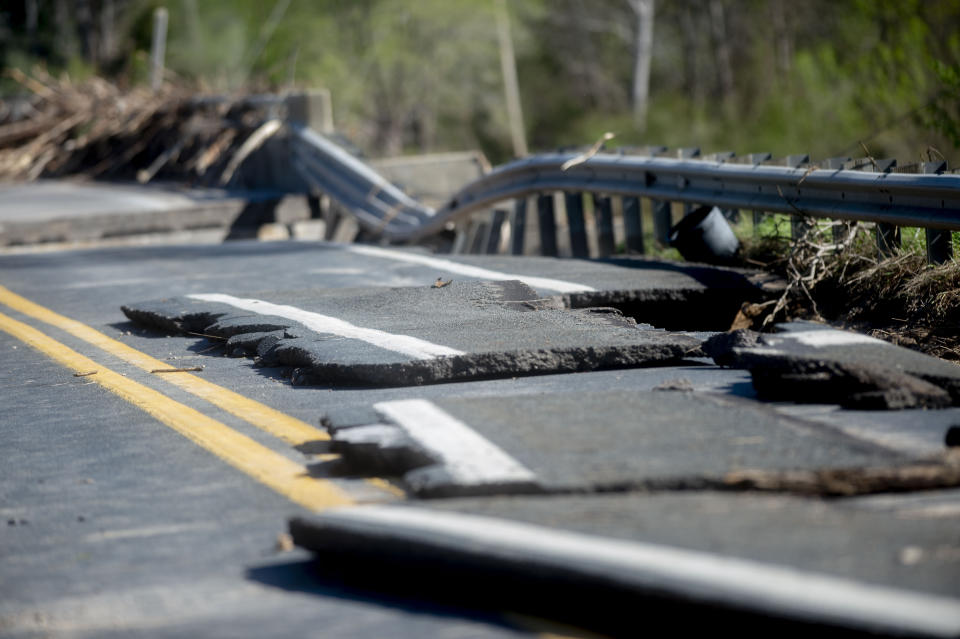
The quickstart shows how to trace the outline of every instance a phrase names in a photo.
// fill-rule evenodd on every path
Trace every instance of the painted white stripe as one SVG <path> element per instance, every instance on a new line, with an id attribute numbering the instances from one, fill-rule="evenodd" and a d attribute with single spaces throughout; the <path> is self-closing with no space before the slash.
<path id="1" fill-rule="evenodd" d="M 437 270 L 442 273 L 451 273 L 484 280 L 519 280 L 536 289 L 547 289 L 561 293 L 589 292 L 597 290 L 590 286 L 568 281 L 502 272 L 464 264 L 445 259 L 412 253 L 369 246 L 351 244 L 343 247 L 347 251 L 360 255 L 389 259 L 428 266 Z"/>
<path id="2" fill-rule="evenodd" d="M 859 344 L 885 344 L 881 340 L 864 335 L 845 331 L 833 330 L 814 330 L 808 331 L 780 333 L 766 336 L 764 340 L 774 345 L 777 340 L 792 340 L 814 348 Z"/>
<path id="3" fill-rule="evenodd" d="M 389 531 L 390 537 L 430 544 L 438 548 L 521 558 L 531 564 L 564 566 L 599 576 L 612 577 L 640 587 L 651 587 L 702 601 L 721 602 L 756 610 L 824 620 L 882 631 L 918 633 L 955 637 L 960 631 L 960 600 L 864 583 L 783 566 L 648 543 L 623 541 L 486 517 L 408 507 L 364 506 L 326 511 L 319 520 L 366 531 Z"/>
<path id="4" fill-rule="evenodd" d="M 430 401 L 422 399 L 412 399 L 373 404 L 374 410 L 384 418 L 395 424 L 401 429 L 444 469 L 443 479 L 456 485 L 471 486 L 520 482 L 529 483 L 535 480 L 535 475 L 501 449 L 465 424 L 444 411 Z"/>
<path id="5" fill-rule="evenodd" d="M 347 338 L 361 340 L 370 344 L 419 359 L 432 359 L 438 357 L 464 355 L 463 351 L 436 344 L 410 336 L 390 333 L 381 330 L 359 327 L 341 319 L 304 310 L 293 306 L 276 304 L 257 299 L 239 298 L 229 295 L 212 293 L 214 294 L 190 294 L 185 297 L 199 300 L 226 304 L 242 310 L 289 319 L 319 333 L 328 333 Z"/>

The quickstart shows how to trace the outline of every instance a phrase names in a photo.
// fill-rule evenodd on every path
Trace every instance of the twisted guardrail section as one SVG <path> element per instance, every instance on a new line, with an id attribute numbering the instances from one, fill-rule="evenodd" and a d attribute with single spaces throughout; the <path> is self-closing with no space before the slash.
<path id="1" fill-rule="evenodd" d="M 550 192 L 578 192 L 683 203 L 823 218 L 873 222 L 890 227 L 903 226 L 927 228 L 931 232 L 960 230 L 960 175 L 927 173 L 944 171 L 946 163 L 927 163 L 906 168 L 909 172 L 880 171 L 875 160 L 827 168 L 810 165 L 794 167 L 707 159 L 692 159 L 604 153 L 593 154 L 559 153 L 535 155 L 498 167 L 484 177 L 463 187 L 446 205 L 436 211 L 421 204 L 384 179 L 364 163 L 306 127 L 291 126 L 292 166 L 311 186 L 333 197 L 369 231 L 391 242 L 414 242 L 480 211 L 486 210 L 502 202 Z"/>
<path id="2" fill-rule="evenodd" d="M 573 190 L 701 204 L 711 204 L 724 208 L 754 210 L 960 231 L 960 175 L 918 175 L 842 170 L 809 169 L 762 165 L 743 165 L 700 160 L 598 154 L 567 170 L 561 168 L 577 156 L 573 154 L 536 155 L 499 167 L 480 180 L 466 186 L 442 209 L 436 212 L 428 225 L 411 231 L 410 238 L 434 231 L 446 220 L 490 206 L 499 201 L 551 190 Z"/>

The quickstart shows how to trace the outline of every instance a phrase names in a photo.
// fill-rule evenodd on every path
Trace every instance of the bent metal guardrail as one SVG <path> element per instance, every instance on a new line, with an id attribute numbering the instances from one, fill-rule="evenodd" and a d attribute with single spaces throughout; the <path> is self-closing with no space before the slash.
<path id="1" fill-rule="evenodd" d="M 707 160 L 600 153 L 589 157 L 560 153 L 536 155 L 501 166 L 462 189 L 439 211 L 421 205 L 342 149 L 308 129 L 294 126 L 291 130 L 294 168 L 313 186 L 334 198 L 369 230 L 392 242 L 413 242 L 500 202 L 556 191 L 590 193 L 629 198 L 649 198 L 656 201 L 714 205 L 727 209 L 738 209 L 877 223 L 888 227 L 905 226 L 928 228 L 928 243 L 935 239 L 941 246 L 934 262 L 949 258 L 949 234 L 939 232 L 960 230 L 960 175 L 921 174 L 935 167 L 914 168 L 919 174 L 749 164 Z"/>

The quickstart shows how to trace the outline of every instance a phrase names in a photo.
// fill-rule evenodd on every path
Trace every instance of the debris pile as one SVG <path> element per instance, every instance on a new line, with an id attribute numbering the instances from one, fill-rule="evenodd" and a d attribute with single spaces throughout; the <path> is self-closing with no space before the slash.
<path id="1" fill-rule="evenodd" d="M 732 327 L 761 330 L 780 320 L 810 319 L 855 329 L 881 339 L 944 359 L 960 362 L 960 263 L 954 260 L 936 266 L 926 264 L 926 256 L 916 250 L 905 249 L 889 257 L 878 256 L 872 224 L 845 222 L 807 224 L 805 235 L 794 240 L 783 237 L 767 238 L 748 247 L 748 264 L 761 266 L 782 276 L 788 283 L 780 300 L 744 305 Z"/>
<path id="2" fill-rule="evenodd" d="M 123 89 L 97 76 L 76 85 L 67 78 L 55 78 L 38 68 L 28 75 L 14 68 L 4 72 L 31 94 L 29 99 L 0 101 L 0 181 L 31 180 L 47 177 L 75 176 L 88 178 L 148 181 L 158 178 L 198 186 L 220 186 L 228 183 L 244 154 L 249 152 L 248 140 L 271 119 L 269 111 L 277 106 L 266 101 L 258 102 L 249 98 L 197 97 L 192 91 L 168 85 L 157 94 L 145 88 Z"/>

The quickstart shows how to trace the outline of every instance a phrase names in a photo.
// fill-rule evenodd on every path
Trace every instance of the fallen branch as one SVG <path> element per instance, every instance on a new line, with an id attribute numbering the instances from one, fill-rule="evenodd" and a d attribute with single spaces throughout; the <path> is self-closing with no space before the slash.
<path id="1" fill-rule="evenodd" d="M 164 373 L 196 372 L 200 372 L 204 370 L 204 366 L 197 366 L 195 367 L 174 368 L 168 369 L 154 369 L 149 372 L 153 374 Z"/>

